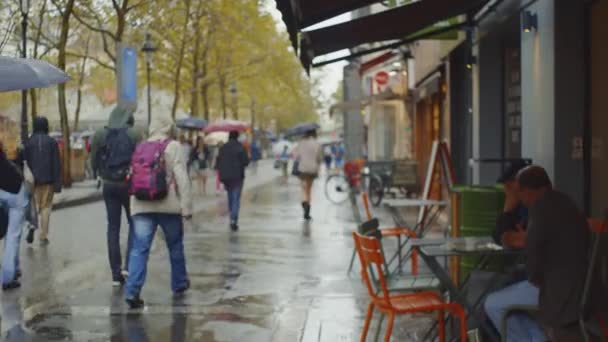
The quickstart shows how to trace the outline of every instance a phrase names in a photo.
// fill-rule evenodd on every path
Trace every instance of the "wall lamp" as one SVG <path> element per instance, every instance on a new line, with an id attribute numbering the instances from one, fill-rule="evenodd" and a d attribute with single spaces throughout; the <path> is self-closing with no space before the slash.
<path id="1" fill-rule="evenodd" d="M 529 11 L 524 11 L 522 14 L 522 28 L 525 33 L 529 33 L 533 30 L 537 31 L 538 27 L 538 17 L 536 13 L 533 13 Z"/>
<path id="2" fill-rule="evenodd" d="M 468 70 L 472 70 L 474 65 L 478 64 L 477 63 L 477 57 L 470 53 L 467 57 L 465 63 L 465 65 Z"/>

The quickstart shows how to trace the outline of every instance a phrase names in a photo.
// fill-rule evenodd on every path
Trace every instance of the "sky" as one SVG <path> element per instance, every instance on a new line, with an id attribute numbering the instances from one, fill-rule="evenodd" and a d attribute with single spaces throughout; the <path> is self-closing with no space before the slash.
<path id="1" fill-rule="evenodd" d="M 342 82 L 342 72 L 343 68 L 347 63 L 343 61 L 331 64 L 320 68 L 311 69 L 311 77 L 317 79 L 322 79 L 321 88 L 324 99 L 330 99 L 332 94 L 335 92 L 340 82 Z M 347 13 L 307 28 L 306 30 L 316 29 L 337 24 L 343 22 L 350 20 L 350 14 Z M 267 1 L 267 10 L 270 12 L 277 22 L 277 27 L 281 30 L 286 32 L 286 28 L 282 20 L 281 13 L 276 8 L 274 1 Z M 326 59 L 330 59 L 346 55 L 348 54 L 348 50 L 344 50 L 315 59 L 315 62 L 319 62 Z"/>

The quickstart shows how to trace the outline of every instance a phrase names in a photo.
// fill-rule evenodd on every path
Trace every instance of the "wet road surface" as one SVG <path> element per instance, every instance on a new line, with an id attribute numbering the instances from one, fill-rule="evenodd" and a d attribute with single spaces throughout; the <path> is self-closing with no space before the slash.
<path id="1" fill-rule="evenodd" d="M 210 342 L 237 341 L 302 341 L 358 341 L 368 297 L 360 280 L 358 269 L 350 275 L 346 273 L 352 250 L 351 233 L 355 225 L 350 207 L 330 205 L 323 197 L 323 181 L 316 183 L 312 214 L 314 219 L 310 224 L 302 221 L 298 183 L 293 178 L 286 187 L 275 180 L 245 192 L 239 233 L 231 233 L 228 227 L 227 204 L 223 196 L 202 201 L 198 205 L 201 209 L 185 232 L 185 249 L 192 290 L 180 297 L 174 297 L 170 290 L 170 270 L 167 252 L 161 235 L 157 236 L 149 261 L 148 276 L 142 295 L 147 307 L 142 312 L 129 312 L 123 299 L 124 291 L 112 287 L 107 263 L 105 233 L 105 212 L 102 202 L 54 212 L 52 225 L 51 245 L 44 249 L 36 245 L 22 248 L 22 261 L 24 272 L 23 289 L 2 295 L 2 333 L 5 341 L 206 341 Z M 397 319 L 393 341 L 415 341 L 431 320 L 425 316 L 412 319 Z M 374 323 L 370 332 L 369 342 L 376 328 Z"/>

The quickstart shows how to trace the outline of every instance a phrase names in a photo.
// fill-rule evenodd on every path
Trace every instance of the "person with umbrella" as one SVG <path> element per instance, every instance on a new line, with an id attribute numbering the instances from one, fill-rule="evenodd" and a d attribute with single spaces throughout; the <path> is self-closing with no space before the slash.
<path id="1" fill-rule="evenodd" d="M 245 169 L 249 163 L 249 158 L 246 150 L 238 140 L 239 136 L 239 131 L 232 131 L 229 135 L 229 141 L 220 148 L 217 160 L 217 167 L 220 179 L 227 191 L 228 195 L 228 200 L 230 215 L 230 227 L 232 231 L 237 231 L 241 196 L 245 175 Z"/>
<path id="2" fill-rule="evenodd" d="M 8 223 L 2 260 L 2 269 L 1 276 L 2 288 L 4 291 L 17 288 L 21 286 L 19 279 L 21 273 L 19 269 L 19 248 L 23 224 L 24 224 L 26 211 L 29 201 L 29 195 L 24 184 L 22 175 L 17 166 L 8 160 L 4 152 L 0 150 L 0 206 L 8 210 Z"/>
<path id="3" fill-rule="evenodd" d="M 30 199 L 30 195 L 25 185 L 23 175 L 20 169 L 8 159 L 4 152 L 0 150 L 0 205 L 8 210 L 8 224 L 3 254 L 0 281 L 4 291 L 21 287 L 19 280 L 21 273 L 19 266 L 19 255 L 21 234 L 26 212 Z M 34 88 L 43 88 L 66 82 L 71 78 L 63 71 L 42 60 L 5 57 L 0 56 L 0 92 L 27 90 Z"/>
<path id="4" fill-rule="evenodd" d="M 305 134 L 305 138 L 298 144 L 294 152 L 294 174 L 298 176 L 301 181 L 303 197 L 302 206 L 304 214 L 304 219 L 308 221 L 312 219 L 310 214 L 311 210 L 311 193 L 313 182 L 318 176 L 320 166 L 323 160 L 323 151 L 321 146 L 316 139 L 317 137 L 316 130 L 310 130 Z"/>

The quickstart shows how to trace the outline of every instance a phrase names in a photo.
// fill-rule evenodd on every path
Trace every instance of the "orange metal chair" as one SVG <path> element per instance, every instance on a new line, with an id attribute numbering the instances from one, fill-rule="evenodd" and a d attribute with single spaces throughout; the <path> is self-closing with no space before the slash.
<path id="1" fill-rule="evenodd" d="M 382 237 L 396 237 L 398 241 L 399 251 L 398 249 L 399 264 L 400 268 L 402 258 L 401 237 L 406 236 L 412 238 L 416 238 L 417 236 L 415 232 L 403 227 L 392 227 L 390 228 L 379 228 L 381 233 Z M 362 201 L 366 212 L 367 220 L 372 220 L 373 218 L 370 208 L 369 199 L 367 193 L 363 192 L 362 195 Z M 418 275 L 418 256 L 417 251 L 418 250 L 414 249 L 411 251 L 412 255 L 412 261 L 411 268 L 412 275 Z"/>
<path id="2" fill-rule="evenodd" d="M 439 324 L 439 336 L 440 342 L 445 341 L 444 313 L 447 311 L 458 318 L 460 322 L 460 335 L 461 341 L 466 342 L 467 334 L 465 311 L 462 306 L 456 303 L 445 303 L 438 293 L 429 291 L 407 294 L 390 294 L 386 282 L 383 267 L 384 262 L 379 241 L 372 237 L 367 237 L 354 232 L 353 235 L 356 249 L 361 262 L 362 276 L 372 300 L 369 304 L 361 337 L 361 342 L 365 342 L 369 328 L 374 309 L 389 317 L 387 329 L 384 341 L 389 342 L 392 334 L 395 315 L 429 312 L 437 312 Z M 368 270 L 373 270 L 374 266 L 378 275 L 381 290 L 379 294 L 376 293 Z"/>

